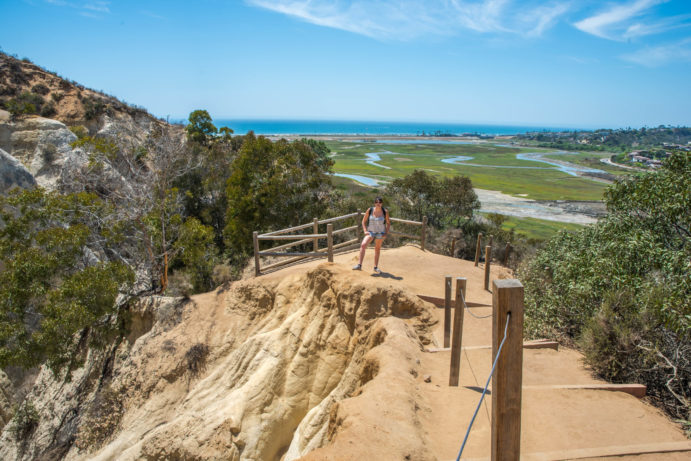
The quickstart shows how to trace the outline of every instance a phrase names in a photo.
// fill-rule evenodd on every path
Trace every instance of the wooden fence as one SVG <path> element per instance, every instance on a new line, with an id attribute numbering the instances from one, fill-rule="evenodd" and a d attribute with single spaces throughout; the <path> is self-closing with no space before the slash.
<path id="1" fill-rule="evenodd" d="M 260 275 L 262 270 L 268 270 L 296 262 L 308 258 L 317 258 L 326 257 L 329 262 L 333 262 L 334 251 L 350 249 L 358 245 L 363 237 L 361 222 L 364 216 L 364 212 L 356 212 L 345 215 L 321 220 L 314 218 L 313 222 L 271 232 L 259 234 L 256 230 L 253 234 L 255 269 L 255 276 Z M 425 249 L 427 218 L 425 215 L 422 222 L 394 218 L 390 218 L 391 222 L 411 225 L 420 227 L 420 234 L 412 234 L 390 231 L 391 235 L 420 240 L 422 249 Z M 263 240 L 276 241 L 295 240 L 291 242 L 260 251 L 258 242 Z M 290 258 L 262 267 L 261 265 L 261 256 L 285 257 Z M 334 245 L 334 237 L 338 235 L 354 233 L 355 237 Z M 312 251 L 285 251 L 297 245 L 312 245 Z M 354 225 L 334 229 L 334 224 L 346 222 L 354 218 Z M 326 225 L 326 233 L 319 233 L 320 225 Z M 306 229 L 311 229 L 311 234 L 295 233 Z M 320 248 L 321 239 L 326 239 L 326 246 Z"/>

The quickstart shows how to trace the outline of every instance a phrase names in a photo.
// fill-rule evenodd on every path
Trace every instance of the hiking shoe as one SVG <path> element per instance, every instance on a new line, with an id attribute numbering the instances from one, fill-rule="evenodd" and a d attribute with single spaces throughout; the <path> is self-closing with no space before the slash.
<path id="1" fill-rule="evenodd" d="M 377 267 L 374 267 L 373 271 L 378 274 L 381 274 L 382 271 Z"/>
<path id="2" fill-rule="evenodd" d="M 355 264 L 357 265 L 353 266 L 352 270 L 361 270 L 361 264 Z"/>

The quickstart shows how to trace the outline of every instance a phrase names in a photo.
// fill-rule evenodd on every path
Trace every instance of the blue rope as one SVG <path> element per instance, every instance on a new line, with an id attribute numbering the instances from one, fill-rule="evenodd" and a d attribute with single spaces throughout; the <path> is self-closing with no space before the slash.
<path id="1" fill-rule="evenodd" d="M 498 349 L 491 371 L 486 384 L 484 388 L 479 402 L 476 408 L 473 416 L 467 430 L 461 447 L 457 457 L 455 461 L 460 461 L 461 456 L 464 448 L 468 439 L 470 431 L 479 410 L 488 388 L 491 379 L 495 370 L 496 365 L 500 356 L 501 351 L 506 339 L 507 335 L 508 326 L 510 318 L 510 313 L 508 313 L 507 316 L 503 340 L 502 341 Z"/>

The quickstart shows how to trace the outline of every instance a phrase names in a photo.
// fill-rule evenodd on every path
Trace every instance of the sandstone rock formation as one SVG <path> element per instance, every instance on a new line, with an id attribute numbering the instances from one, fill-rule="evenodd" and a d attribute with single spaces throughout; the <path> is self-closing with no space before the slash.
<path id="1" fill-rule="evenodd" d="M 168 459 L 293 460 L 326 445 L 338 446 L 339 441 L 375 427 L 381 411 L 397 416 L 397 433 L 368 433 L 368 441 L 408 459 L 427 459 L 425 441 L 416 424 L 415 383 L 418 365 L 414 358 L 430 340 L 429 327 L 435 322 L 430 305 L 419 300 L 416 295 L 376 279 L 364 280 L 341 266 L 325 263 L 314 269 L 282 278 L 246 280 L 191 299 L 150 298 L 135 309 L 130 337 L 99 359 L 93 352 L 69 384 L 42 370 L 29 397 L 40 410 L 41 420 L 28 444 L 16 443 L 5 430 L 0 441 L 0 459 L 33 459 L 43 456 L 70 459 Z M 110 419 L 96 418 L 98 405 L 111 405 Z M 372 447 L 362 447 L 360 453 L 372 453 Z"/>

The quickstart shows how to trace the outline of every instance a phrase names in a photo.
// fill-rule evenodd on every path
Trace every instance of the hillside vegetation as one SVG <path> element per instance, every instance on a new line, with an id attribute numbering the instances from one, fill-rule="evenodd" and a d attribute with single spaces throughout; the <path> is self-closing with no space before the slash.
<path id="1" fill-rule="evenodd" d="M 101 115 L 108 115 L 112 117 L 122 114 L 152 118 L 143 108 L 120 101 L 116 98 L 86 87 L 76 82 L 65 79 L 53 72 L 48 71 L 34 64 L 27 59 L 21 60 L 0 51 L 0 107 L 8 111 L 15 117 L 23 115 L 38 115 L 58 120 L 69 125 L 86 125 L 93 128 Z"/>
<path id="2" fill-rule="evenodd" d="M 649 394 L 673 416 L 688 423 L 691 369 L 691 205 L 691 153 L 677 152 L 665 162 L 660 171 L 629 177 L 613 185 L 605 194 L 609 215 L 596 224 L 571 233 L 561 232 L 520 269 L 519 276 L 526 286 L 526 328 L 529 335 L 535 337 L 550 336 L 577 343 L 584 351 L 588 363 L 598 375 L 615 382 L 643 382 L 648 386 Z"/>

